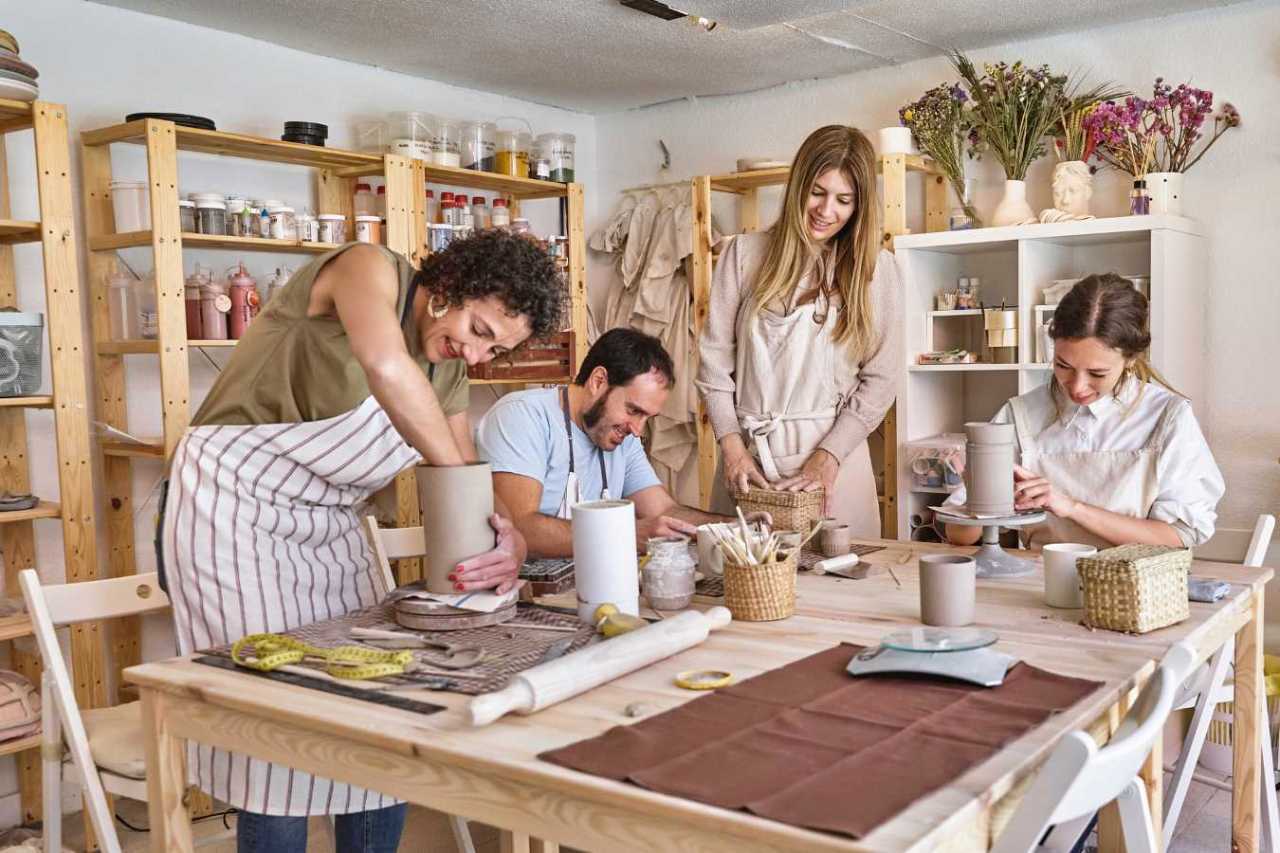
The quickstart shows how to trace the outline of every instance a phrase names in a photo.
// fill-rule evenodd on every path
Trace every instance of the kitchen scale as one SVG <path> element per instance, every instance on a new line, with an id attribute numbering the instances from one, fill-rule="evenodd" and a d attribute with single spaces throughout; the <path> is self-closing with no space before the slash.
<path id="1" fill-rule="evenodd" d="M 975 518 L 966 514 L 951 514 L 957 511 L 964 511 L 961 507 L 944 506 L 932 507 L 938 522 L 961 526 L 982 526 L 981 546 L 975 554 L 976 576 L 980 578 L 1017 577 L 1031 574 L 1037 569 L 1037 563 L 1011 555 L 1002 548 L 999 541 L 1000 528 L 1018 528 L 1042 524 L 1046 519 L 1046 513 L 1042 511 L 1016 513 L 1007 516 Z"/>
<path id="2" fill-rule="evenodd" d="M 845 670 L 853 676 L 888 674 L 916 674 L 950 678 L 987 687 L 1000 686 L 1008 669 L 1018 662 L 1016 658 L 990 648 L 999 638 L 993 631 L 975 628 L 945 628 L 921 627 L 894 632 L 883 638 L 879 646 L 866 648 L 853 657 Z"/>

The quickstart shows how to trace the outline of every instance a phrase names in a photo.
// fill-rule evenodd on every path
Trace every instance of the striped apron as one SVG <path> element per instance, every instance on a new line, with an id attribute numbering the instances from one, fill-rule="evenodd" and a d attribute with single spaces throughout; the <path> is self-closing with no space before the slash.
<path id="1" fill-rule="evenodd" d="M 208 425 L 188 429 L 175 451 L 160 530 L 160 551 L 172 604 L 179 647 L 183 655 L 259 632 L 280 632 L 378 603 L 387 593 L 359 523 L 363 503 L 404 469 L 421 461 L 421 455 L 404 441 L 372 395 L 350 412 L 321 421 L 266 425 Z M 333 815 L 387 807 L 398 801 L 374 792 L 205 745 L 188 744 L 190 780 L 212 796 L 244 811 L 272 815 Z"/>

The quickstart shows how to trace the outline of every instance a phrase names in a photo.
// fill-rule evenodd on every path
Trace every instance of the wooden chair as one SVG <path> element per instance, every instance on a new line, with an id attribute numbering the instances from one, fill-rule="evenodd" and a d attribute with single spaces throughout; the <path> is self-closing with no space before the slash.
<path id="1" fill-rule="evenodd" d="M 1196 772 L 1215 706 L 1234 699 L 1231 666 L 1234 656 L 1234 640 L 1230 640 L 1182 686 L 1175 702 L 1176 710 L 1195 709 L 1178 761 L 1171 768 L 1173 775 L 1166 789 L 1164 806 L 1165 818 L 1163 838 L 1166 847 L 1171 842 L 1192 778 L 1223 790 L 1231 790 L 1231 786 L 1221 780 Z M 1277 754 L 1273 751 L 1265 692 L 1261 697 L 1263 725 L 1260 730 L 1261 750 L 1263 850 L 1280 843 L 1280 809 L 1277 804 L 1275 767 Z M 1243 566 L 1261 567 L 1270 544 L 1275 526 L 1275 516 L 1264 514 L 1258 518 L 1251 541 L 1242 561 Z"/>
<path id="2" fill-rule="evenodd" d="M 1069 851 L 1080 840 L 1098 810 L 1114 800 L 1118 805 L 1127 853 L 1154 853 L 1159 849 L 1152 825 L 1145 787 L 1138 774 L 1172 709 L 1178 687 L 1191 671 L 1196 653 L 1187 643 L 1176 644 L 1165 656 L 1106 746 L 1099 748 L 1085 731 L 1070 732 L 1059 741 L 1031 784 L 1003 833 L 992 846 L 992 853 L 1029 853 L 1033 851 Z"/>
<path id="3" fill-rule="evenodd" d="M 391 528 L 380 528 L 376 518 L 371 515 L 366 517 L 367 534 L 387 592 L 395 589 L 397 585 L 389 560 L 421 556 L 426 553 L 425 533 L 423 527 Z M 476 853 L 467 822 L 464 818 L 449 814 L 448 819 L 459 853 Z"/>
<path id="4" fill-rule="evenodd" d="M 147 798 L 145 749 L 140 703 L 135 701 L 109 708 L 79 709 L 55 629 L 80 622 L 103 620 L 167 609 L 170 601 L 160 587 L 156 573 L 59 585 L 42 585 L 35 569 L 21 571 L 19 581 L 44 666 L 41 682 L 42 712 L 42 775 L 45 852 L 60 853 L 64 743 L 81 786 L 86 807 L 101 848 L 108 853 L 120 853 L 121 848 L 107 793 L 145 802 Z M 227 832 L 201 840 L 201 844 L 225 839 Z"/>

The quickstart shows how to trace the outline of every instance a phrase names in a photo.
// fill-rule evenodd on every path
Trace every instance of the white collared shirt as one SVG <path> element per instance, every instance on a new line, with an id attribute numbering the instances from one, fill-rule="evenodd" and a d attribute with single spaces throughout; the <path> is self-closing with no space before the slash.
<path id="1" fill-rule="evenodd" d="M 1078 405 L 1063 397 L 1059 416 L 1051 393 L 1052 380 L 1020 397 L 1029 414 L 1027 429 L 1038 430 L 1036 451 L 1044 453 L 1139 450 L 1148 445 L 1165 408 L 1176 395 L 1156 383 L 1143 384 L 1133 378 L 1121 387 L 1118 397 L 1108 394 L 1086 405 Z M 1189 400 L 1180 399 L 1157 452 L 1157 496 L 1147 517 L 1171 524 L 1187 547 L 1203 544 L 1213 535 L 1217 516 L 1216 507 L 1225 491 L 1224 480 L 1194 415 Z M 991 420 L 995 423 L 1011 423 L 1013 419 L 1010 403 L 1006 403 Z M 966 499 L 963 485 L 945 503 L 960 506 Z M 1094 504 L 1106 509 L 1105 496 L 1098 496 Z"/>

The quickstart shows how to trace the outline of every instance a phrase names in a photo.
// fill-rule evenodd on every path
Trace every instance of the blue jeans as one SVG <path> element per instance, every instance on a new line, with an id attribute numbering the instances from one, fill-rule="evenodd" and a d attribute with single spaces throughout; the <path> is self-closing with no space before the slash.
<path id="1" fill-rule="evenodd" d="M 406 818 L 407 805 L 401 804 L 381 809 L 335 816 L 336 850 L 340 853 L 396 853 Z M 273 816 L 241 811 L 238 816 L 237 831 L 237 853 L 305 853 L 307 844 L 307 817 Z"/>

